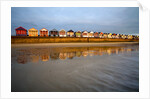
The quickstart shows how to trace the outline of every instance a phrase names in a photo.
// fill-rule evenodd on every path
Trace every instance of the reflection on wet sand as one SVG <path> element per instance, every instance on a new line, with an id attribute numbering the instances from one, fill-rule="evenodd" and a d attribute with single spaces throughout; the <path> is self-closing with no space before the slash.
<path id="1" fill-rule="evenodd" d="M 31 60 L 30 58 L 31 62 L 36 63 L 39 61 L 39 56 L 37 55 L 30 55 Z"/>
<path id="2" fill-rule="evenodd" d="M 63 60 L 67 58 L 67 53 L 59 53 L 59 59 Z"/>
<path id="3" fill-rule="evenodd" d="M 138 47 L 134 47 L 134 45 L 130 46 L 115 46 L 107 47 L 109 46 L 101 47 L 65 47 L 49 48 L 24 48 L 23 50 L 23 48 L 19 50 L 17 50 L 17 62 L 22 64 L 26 64 L 27 62 L 31 62 L 35 63 L 39 61 L 39 60 L 44 61 L 50 61 L 59 59 L 62 60 L 69 59 L 73 59 L 75 57 L 80 57 L 84 56 L 82 57 L 93 56 L 97 56 L 110 55 L 123 53 L 127 52 L 128 53 L 132 51 L 137 51 L 139 50 Z M 12 54 L 13 56 L 13 53 Z"/>
<path id="4" fill-rule="evenodd" d="M 24 55 L 18 55 L 17 60 L 17 62 L 23 64 L 27 63 L 27 57 Z"/>
<path id="5" fill-rule="evenodd" d="M 49 59 L 49 55 L 48 55 L 44 54 L 46 55 L 41 55 L 41 60 L 44 61 L 48 61 Z"/>

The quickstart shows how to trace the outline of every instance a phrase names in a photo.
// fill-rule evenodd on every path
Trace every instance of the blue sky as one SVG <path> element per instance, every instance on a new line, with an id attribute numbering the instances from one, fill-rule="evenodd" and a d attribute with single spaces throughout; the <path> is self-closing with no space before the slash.
<path id="1" fill-rule="evenodd" d="M 139 8 L 137 7 L 12 7 L 11 10 L 11 35 L 15 35 L 15 28 L 21 26 L 27 29 L 27 30 L 34 27 L 35 28 L 39 30 L 42 28 L 46 28 L 49 30 L 56 28 L 57 30 L 64 29 L 67 31 L 71 29 L 75 31 L 79 30 L 82 31 L 86 30 L 89 31 L 107 32 L 112 33 L 131 34 L 139 34 Z"/>

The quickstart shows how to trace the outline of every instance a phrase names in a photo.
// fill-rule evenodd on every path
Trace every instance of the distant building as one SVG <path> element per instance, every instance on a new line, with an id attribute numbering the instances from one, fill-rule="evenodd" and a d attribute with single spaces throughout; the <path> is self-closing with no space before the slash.
<path id="1" fill-rule="evenodd" d="M 40 31 L 40 36 L 48 36 L 48 30 L 44 28 L 43 27 Z"/>
<path id="2" fill-rule="evenodd" d="M 59 35 L 58 30 L 54 29 L 50 31 L 49 30 L 49 35 L 53 37 L 58 37 Z"/>
<path id="3" fill-rule="evenodd" d="M 75 35 L 74 36 L 74 31 L 73 30 L 69 30 L 67 33 L 67 37 L 74 37 Z"/>
<path id="4" fill-rule="evenodd" d="M 93 36 L 94 32 L 92 31 L 91 30 L 88 34 L 88 37 L 94 37 L 94 34 Z"/>
<path id="5" fill-rule="evenodd" d="M 29 37 L 30 36 L 38 36 L 38 30 L 34 28 L 32 28 L 28 30 Z"/>
<path id="6" fill-rule="evenodd" d="M 82 35 L 81 31 L 77 31 L 75 34 L 76 37 L 81 37 Z"/>
<path id="7" fill-rule="evenodd" d="M 66 37 L 66 31 L 63 29 L 59 31 L 59 37 Z"/>
<path id="8" fill-rule="evenodd" d="M 99 33 L 97 32 L 95 32 L 94 35 L 95 38 L 99 37 Z"/>
<path id="9" fill-rule="evenodd" d="M 27 36 L 27 30 L 24 28 L 20 26 L 21 27 L 19 27 L 15 29 L 16 31 L 16 36 Z"/>
<path id="10" fill-rule="evenodd" d="M 83 31 L 82 33 L 82 37 L 88 37 L 88 32 L 87 31 Z"/>

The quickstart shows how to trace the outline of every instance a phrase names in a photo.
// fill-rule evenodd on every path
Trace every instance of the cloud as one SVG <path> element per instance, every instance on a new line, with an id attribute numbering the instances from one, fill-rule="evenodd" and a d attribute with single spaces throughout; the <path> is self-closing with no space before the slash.
<path id="1" fill-rule="evenodd" d="M 107 32 L 111 32 L 128 33 L 138 33 L 139 31 L 139 8 L 137 7 L 12 7 L 11 10 L 11 19 L 12 25 L 11 23 L 12 31 L 12 35 L 15 35 L 15 31 L 14 29 L 20 26 L 22 26 L 26 28 L 27 29 L 29 29 L 33 27 L 38 29 L 38 30 L 44 27 L 50 30 L 54 28 L 58 29 L 58 30 L 63 28 L 69 30 L 69 29 L 80 30 L 87 30 Z"/>

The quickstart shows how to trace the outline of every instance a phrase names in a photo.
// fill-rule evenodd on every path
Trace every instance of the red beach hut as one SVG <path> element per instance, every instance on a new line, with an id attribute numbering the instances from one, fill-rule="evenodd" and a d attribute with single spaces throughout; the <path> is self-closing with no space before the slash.
<path id="1" fill-rule="evenodd" d="M 24 28 L 20 26 L 21 27 L 19 27 L 15 29 L 16 31 L 16 36 L 27 36 L 27 30 Z"/>

